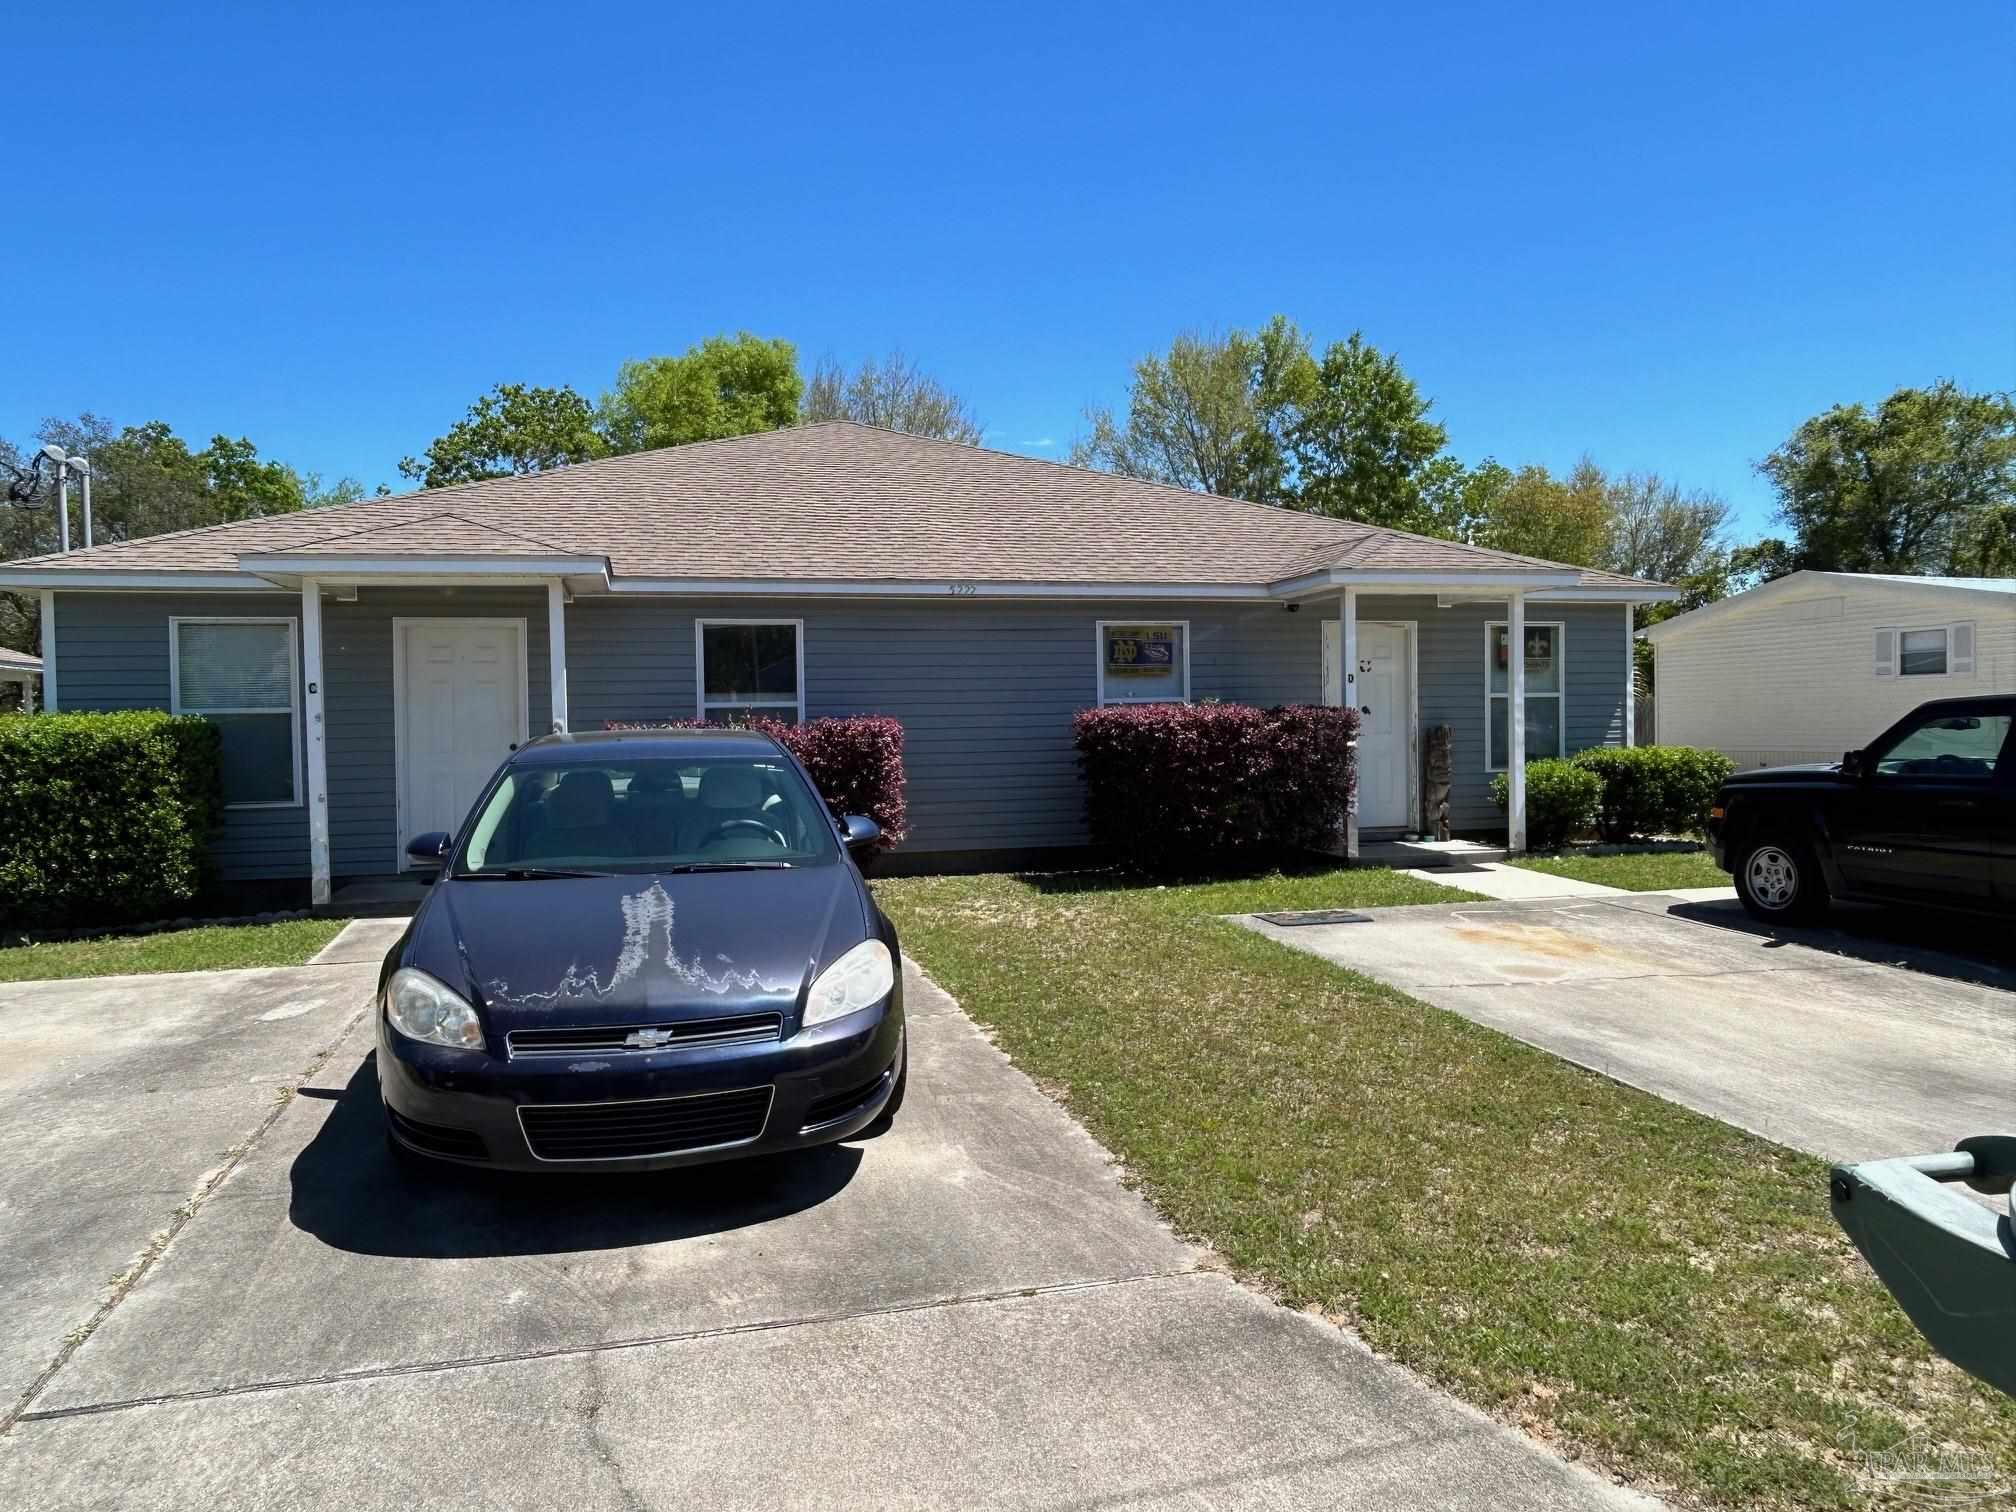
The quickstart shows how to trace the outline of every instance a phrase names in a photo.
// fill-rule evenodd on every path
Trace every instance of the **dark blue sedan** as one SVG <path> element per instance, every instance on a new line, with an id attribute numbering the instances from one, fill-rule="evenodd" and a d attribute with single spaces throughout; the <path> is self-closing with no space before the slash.
<path id="1" fill-rule="evenodd" d="M 814 1146 L 885 1128 L 903 1099 L 907 1061 L 897 939 L 848 854 L 879 837 L 872 820 L 833 817 L 796 761 L 769 738 L 747 732 L 697 731 L 552 736 L 529 743 L 502 764 L 456 836 L 422 835 L 407 848 L 418 859 L 440 863 L 439 877 L 385 965 L 380 982 L 377 1060 L 388 1134 L 394 1152 L 507 1169 L 610 1171 L 669 1167 Z"/>

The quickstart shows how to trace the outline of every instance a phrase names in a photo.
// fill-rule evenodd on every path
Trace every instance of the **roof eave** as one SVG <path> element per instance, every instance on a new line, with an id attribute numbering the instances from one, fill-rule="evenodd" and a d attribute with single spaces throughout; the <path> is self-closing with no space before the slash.
<path id="1" fill-rule="evenodd" d="M 543 584 L 559 579 L 575 592 L 603 592 L 609 588 L 610 570 L 607 557 L 588 555 L 547 556 L 455 553 L 420 553 L 379 555 L 292 551 L 239 554 L 239 568 L 269 584 L 297 590 L 306 578 L 341 585 L 453 586 L 458 585 L 522 586 Z"/>

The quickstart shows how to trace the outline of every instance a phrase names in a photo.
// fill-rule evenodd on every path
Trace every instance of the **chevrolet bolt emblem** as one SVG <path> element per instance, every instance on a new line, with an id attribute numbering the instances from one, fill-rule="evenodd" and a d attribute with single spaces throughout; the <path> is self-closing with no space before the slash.
<path id="1" fill-rule="evenodd" d="M 673 1031 L 665 1029 L 647 1028 L 634 1031 L 627 1035 L 623 1042 L 627 1048 L 659 1048 L 669 1043 L 676 1037 Z"/>

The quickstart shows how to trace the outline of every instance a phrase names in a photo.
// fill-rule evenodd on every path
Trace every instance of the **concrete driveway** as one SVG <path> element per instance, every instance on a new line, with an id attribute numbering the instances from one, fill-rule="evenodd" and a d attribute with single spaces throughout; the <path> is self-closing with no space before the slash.
<path id="1" fill-rule="evenodd" d="M 1847 1160 L 1944 1150 L 1966 1135 L 2007 1131 L 2016 1094 L 2016 973 L 1978 922 L 1840 909 L 1827 928 L 1768 930 L 1753 923 L 1734 900 L 1700 901 L 1650 893 L 1371 910 L 1370 923 L 1282 927 L 1247 918 L 1249 926 L 1571 1060 L 1795 1148 Z"/>
<path id="2" fill-rule="evenodd" d="M 398 1172 L 382 1152 L 366 1008 L 378 945 L 302 969 L 41 985 L 0 989 L 0 1134 L 13 1157 L 0 1169 L 0 1370 L 10 1417 L 0 1433 L 0 1505 L 8 1508 L 479 1507 L 1355 1507 L 1598 1508 L 1648 1505 L 1438 1394 L 1333 1328 L 1245 1292 L 1163 1227 L 1084 1132 L 1008 1063 L 945 995 L 911 972 L 912 1094 L 893 1135 L 800 1157 L 648 1179 L 573 1181 Z"/>

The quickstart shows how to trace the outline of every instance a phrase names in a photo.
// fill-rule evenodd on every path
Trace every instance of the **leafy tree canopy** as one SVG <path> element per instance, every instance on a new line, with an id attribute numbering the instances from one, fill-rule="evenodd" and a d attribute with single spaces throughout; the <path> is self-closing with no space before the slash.
<path id="1" fill-rule="evenodd" d="M 619 368 L 614 388 L 602 397 L 598 422 L 608 452 L 625 453 L 786 427 L 797 421 L 803 387 L 792 342 L 759 338 L 745 331 L 732 338 L 714 336 L 681 355 L 627 361 Z"/>
<path id="2" fill-rule="evenodd" d="M 408 456 L 399 463 L 399 472 L 429 488 L 543 470 L 604 455 L 609 449 L 596 428 L 594 411 L 580 394 L 567 385 L 554 388 L 502 383 L 476 400 L 466 415 L 426 449 L 423 460 Z"/>
<path id="3" fill-rule="evenodd" d="M 799 419 L 808 423 L 846 419 L 893 430 L 978 445 L 984 431 L 963 399 L 896 351 L 883 360 L 868 359 L 850 375 L 833 359 L 820 362 L 806 388 Z"/>
<path id="4" fill-rule="evenodd" d="M 1314 370 L 1306 337 L 1287 319 L 1277 316 L 1257 333 L 1181 334 L 1165 355 L 1147 355 L 1135 365 L 1124 421 L 1103 407 L 1087 409 L 1089 433 L 1074 445 L 1069 460 L 1135 477 L 1262 503 L 1287 503 L 1295 500 L 1289 432 L 1298 403 L 1313 382 Z"/>
<path id="5" fill-rule="evenodd" d="M 1427 418 L 1431 405 L 1401 368 L 1397 358 L 1367 344 L 1356 331 L 1347 341 L 1331 345 L 1313 372 L 1296 385 L 1298 406 L 1288 429 L 1298 482 L 1294 502 L 1300 508 L 1335 517 L 1400 528 L 1418 529 L 1429 523 L 1424 484 L 1433 480 L 1424 470 L 1442 451 L 1447 439 L 1445 428 Z"/>
<path id="6" fill-rule="evenodd" d="M 1970 393 L 1943 379 L 1928 389 L 1899 388 L 1872 411 L 1860 404 L 1838 405 L 1804 423 L 1757 467 L 1777 494 L 1780 520 L 1792 529 L 1794 539 L 1762 541 L 1742 559 L 1747 568 L 1766 579 L 1799 569 L 1910 574 L 2001 575 L 2016 566 L 2016 399 L 2005 393 Z"/>

